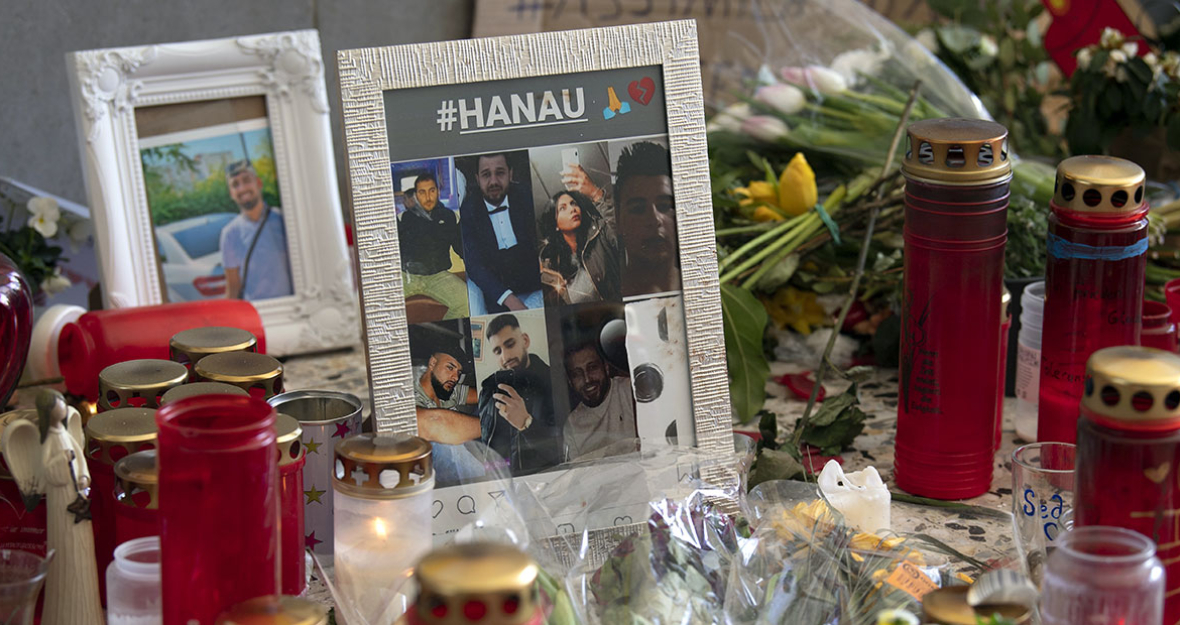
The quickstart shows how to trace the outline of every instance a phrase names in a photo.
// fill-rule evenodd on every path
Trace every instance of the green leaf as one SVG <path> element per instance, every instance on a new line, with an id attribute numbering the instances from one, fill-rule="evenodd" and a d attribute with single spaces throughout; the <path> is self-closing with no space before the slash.
<path id="1" fill-rule="evenodd" d="M 764 482 L 775 480 L 786 480 L 799 478 L 804 475 L 804 468 L 798 459 L 789 452 L 769 449 L 764 449 L 759 455 L 749 475 L 748 486 L 752 488 Z"/>
<path id="2" fill-rule="evenodd" d="M 957 55 L 962 55 L 967 52 L 976 48 L 981 38 L 980 34 L 976 29 L 954 25 L 936 29 L 941 45 Z"/>
<path id="3" fill-rule="evenodd" d="M 762 340 L 768 320 L 767 312 L 761 303 L 747 290 L 730 285 L 722 285 L 721 292 L 724 331 L 731 403 L 738 419 L 743 424 L 749 422 L 762 406 L 765 400 L 765 384 L 771 370 L 762 349 Z"/>
<path id="4" fill-rule="evenodd" d="M 833 455 L 851 444 L 864 428 L 864 423 L 867 419 L 867 414 L 860 410 L 857 395 L 857 384 L 853 383 L 849 389 L 839 396 L 826 399 L 807 425 L 802 436 L 802 440 L 822 450 L 827 455 Z"/>
<path id="5" fill-rule="evenodd" d="M 765 449 L 778 449 L 778 444 L 777 440 L 778 434 L 778 422 L 777 415 L 771 411 L 762 409 L 759 413 L 760 417 L 759 424 L 759 432 L 761 436 L 759 443 L 760 448 Z"/>
<path id="6" fill-rule="evenodd" d="M 768 292 L 773 292 L 786 283 L 794 274 L 799 264 L 799 254 L 790 254 L 776 264 L 759 279 L 755 286 L 758 290 Z"/>

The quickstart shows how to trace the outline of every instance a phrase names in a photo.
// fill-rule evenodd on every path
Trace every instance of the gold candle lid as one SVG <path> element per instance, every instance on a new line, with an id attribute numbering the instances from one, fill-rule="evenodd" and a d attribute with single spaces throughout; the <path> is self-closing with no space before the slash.
<path id="1" fill-rule="evenodd" d="M 257 340 L 253 334 L 239 327 L 208 327 L 194 328 L 177 333 L 170 339 L 170 352 L 173 360 L 184 363 L 194 363 L 204 356 L 215 353 L 256 350 Z"/>
<path id="2" fill-rule="evenodd" d="M 187 397 L 215 394 L 225 394 L 243 396 L 249 396 L 248 392 L 239 387 L 219 382 L 195 382 L 176 387 L 166 392 L 161 398 L 161 406 Z"/>
<path id="3" fill-rule="evenodd" d="M 122 407 L 131 399 L 137 397 L 144 399 L 146 407 L 159 407 L 159 397 L 168 390 L 185 382 L 188 376 L 188 370 L 182 365 L 173 361 L 157 359 L 140 359 L 113 364 L 103 369 L 99 375 L 99 406 L 105 410 Z"/>
<path id="4" fill-rule="evenodd" d="M 402 434 L 361 434 L 346 438 L 336 443 L 334 450 L 335 459 L 334 486 L 340 491 L 357 497 L 373 499 L 394 499 L 410 496 L 433 488 L 434 480 L 430 443 L 418 437 Z"/>
<path id="5" fill-rule="evenodd" d="M 1007 129 L 999 123 L 984 120 L 957 118 L 945 118 L 918 121 L 907 128 L 908 145 L 902 165 L 903 173 L 908 177 L 942 184 L 976 185 L 1003 181 L 1011 176 L 1011 164 L 1007 148 Z"/>
<path id="6" fill-rule="evenodd" d="M 236 604 L 220 614 L 215 621 L 215 625 L 325 625 L 328 621 L 328 608 L 312 601 L 298 597 L 277 595 L 260 597 Z"/>
<path id="7" fill-rule="evenodd" d="M 87 453 L 93 459 L 107 465 L 114 465 L 118 459 L 113 451 L 121 447 L 126 453 L 117 454 L 120 458 L 128 453 L 135 453 L 145 444 L 154 443 L 158 432 L 155 417 L 156 409 L 139 407 L 128 407 L 111 410 L 95 415 L 86 423 L 85 430 L 88 442 Z"/>
<path id="8" fill-rule="evenodd" d="M 1094 414 L 1113 420 L 1147 427 L 1172 424 L 1180 418 L 1180 356 L 1163 350 L 1136 346 L 1108 347 L 1097 351 L 1087 361 L 1082 407 Z"/>
<path id="9" fill-rule="evenodd" d="M 972 606 L 968 604 L 967 595 L 970 587 L 965 585 L 948 587 L 932 591 L 923 596 L 922 601 L 924 618 L 923 622 L 930 622 L 942 625 L 977 625 L 980 619 L 988 619 L 996 614 L 1014 621 L 1019 625 L 1031 624 L 1031 610 L 1024 606 L 1008 604 L 984 605 Z"/>
<path id="10" fill-rule="evenodd" d="M 499 625 L 514 625 L 527 622 L 535 615 L 539 601 L 536 586 L 538 568 L 528 556 L 513 546 L 495 543 L 471 543 L 450 546 L 430 552 L 418 564 L 415 570 L 415 580 L 421 588 L 416 603 L 417 617 L 427 624 L 464 624 L 481 620 Z M 482 615 L 478 620 L 472 616 Z"/>
<path id="11" fill-rule="evenodd" d="M 1096 214 L 1117 215 L 1136 212 L 1143 206 L 1145 174 L 1140 166 L 1128 160 L 1109 156 L 1083 155 L 1065 159 L 1058 165 L 1055 184 L 1053 203 L 1057 206 L 1070 211 Z"/>
<path id="12" fill-rule="evenodd" d="M 304 457 L 304 450 L 300 438 L 302 434 L 301 424 L 294 418 L 288 415 L 279 413 L 276 417 L 276 442 L 278 450 L 278 465 L 281 467 L 294 464 Z"/>
<path id="13" fill-rule="evenodd" d="M 193 366 L 193 371 L 199 381 L 220 382 L 237 386 L 246 390 L 255 387 L 264 389 L 266 398 L 283 392 L 282 383 L 283 366 L 279 361 L 268 355 L 250 352 L 225 352 L 205 356 Z"/>
<path id="14" fill-rule="evenodd" d="M 156 450 L 152 449 L 133 453 L 119 460 L 114 467 L 117 485 L 116 500 L 127 506 L 149 509 L 158 509 L 158 470 Z M 146 501 L 136 502 L 137 494 L 142 492 L 147 493 Z"/>

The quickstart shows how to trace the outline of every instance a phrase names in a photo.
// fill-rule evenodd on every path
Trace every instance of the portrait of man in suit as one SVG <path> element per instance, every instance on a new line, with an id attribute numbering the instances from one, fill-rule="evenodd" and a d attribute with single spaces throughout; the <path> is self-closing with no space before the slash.
<path id="1" fill-rule="evenodd" d="M 535 217 L 530 178 L 526 169 L 518 180 L 514 167 L 514 163 L 528 163 L 526 151 L 514 153 L 494 153 L 456 159 L 457 163 L 476 182 L 462 203 L 460 224 L 469 284 L 471 315 L 477 315 L 543 307 L 543 300 L 535 238 Z"/>

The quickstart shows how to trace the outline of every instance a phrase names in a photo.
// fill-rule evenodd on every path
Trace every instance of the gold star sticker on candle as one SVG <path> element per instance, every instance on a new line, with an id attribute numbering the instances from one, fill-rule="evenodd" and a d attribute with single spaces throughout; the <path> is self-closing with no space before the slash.
<path id="1" fill-rule="evenodd" d="M 317 490 L 314 484 L 311 489 L 303 492 L 306 498 L 306 505 L 314 502 L 322 504 L 321 497 L 327 491 Z"/>
<path id="2" fill-rule="evenodd" d="M 314 453 L 318 454 L 318 448 L 323 444 L 314 440 L 312 441 L 303 443 L 307 453 Z"/>

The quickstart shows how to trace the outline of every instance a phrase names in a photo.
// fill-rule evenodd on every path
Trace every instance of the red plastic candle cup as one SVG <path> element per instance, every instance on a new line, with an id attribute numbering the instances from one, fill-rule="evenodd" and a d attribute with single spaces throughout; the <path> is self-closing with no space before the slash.
<path id="1" fill-rule="evenodd" d="M 97 568 L 99 572 L 100 597 L 105 601 L 105 571 L 114 557 L 114 551 L 118 544 L 116 533 L 115 508 L 115 479 L 114 466 L 121 459 L 129 454 L 156 447 L 156 435 L 155 409 L 129 407 L 110 410 L 97 414 L 86 423 L 85 430 L 87 440 L 86 457 L 91 479 L 90 507 Z"/>
<path id="2" fill-rule="evenodd" d="M 1165 296 L 1165 300 L 1167 305 L 1171 311 L 1171 320 L 1175 323 L 1180 324 L 1180 277 L 1167 282 L 1164 287 L 1163 291 Z"/>
<path id="3" fill-rule="evenodd" d="M 1011 167 L 1006 150 L 1007 131 L 997 123 L 978 120 L 944 119 L 919 122 L 908 128 L 909 145 L 902 169 L 906 178 L 905 221 L 905 288 L 903 299 L 895 479 L 899 487 L 913 494 L 940 499 L 959 499 L 981 495 L 991 486 L 995 446 L 997 405 L 1002 391 L 999 379 L 1003 264 Z"/>
<path id="4" fill-rule="evenodd" d="M 203 395 L 171 402 L 156 412 L 158 428 L 159 515 L 161 532 L 163 621 L 165 625 L 211 625 L 218 614 L 231 605 L 257 596 L 279 594 L 279 494 L 276 455 L 275 410 L 261 399 L 228 395 Z"/>
<path id="5" fill-rule="evenodd" d="M 1109 346 L 1139 345 L 1143 303 L 1147 242 L 1147 206 L 1143 201 L 1145 175 L 1139 166 L 1129 161 L 1105 156 L 1077 156 L 1062 161 L 1058 168 L 1047 242 L 1046 293 L 1042 339 L 1038 415 L 1038 441 L 1075 442 L 1086 361 L 1096 351 Z"/>
<path id="6" fill-rule="evenodd" d="M 1177 351 L 1177 325 L 1172 318 L 1173 314 L 1172 310 L 1168 305 L 1155 301 L 1145 300 L 1143 304 L 1142 327 L 1140 341 L 1140 345 L 1165 350 L 1173 353 Z"/>
<path id="7" fill-rule="evenodd" d="M 301 595 L 306 585 L 304 508 L 303 471 L 306 460 L 304 448 L 301 441 L 302 431 L 299 421 L 285 414 L 279 414 L 276 421 L 281 517 L 281 573 L 282 595 Z"/>
<path id="8" fill-rule="evenodd" d="M 115 493 L 115 534 L 117 545 L 134 539 L 159 535 L 158 482 L 157 452 L 153 450 L 146 450 L 128 455 L 116 463 L 114 469 L 116 482 Z"/>
<path id="9" fill-rule="evenodd" d="M 1096 352 L 1088 362 L 1078 424 L 1074 510 L 1074 526 L 1113 526 L 1134 530 L 1154 540 L 1166 569 L 1165 623 L 1180 622 L 1180 464 L 1176 461 L 1180 456 L 1180 356 L 1148 347 L 1109 347 Z"/>
<path id="10" fill-rule="evenodd" d="M 265 354 L 265 337 L 260 316 L 252 304 L 243 300 L 207 300 L 96 311 L 83 314 L 78 320 L 65 326 L 58 341 L 58 358 L 67 391 L 94 401 L 98 396 L 98 376 L 100 371 L 113 364 L 138 359 L 170 359 L 170 339 L 179 332 L 193 328 L 209 326 L 229 326 L 245 330 L 257 337 L 257 351 Z"/>
<path id="11" fill-rule="evenodd" d="M 1001 307 L 1000 346 L 998 393 L 995 421 L 995 429 L 993 453 L 998 451 L 1001 445 L 1002 439 L 1003 414 L 1008 346 L 1008 340 L 1013 318 L 1008 311 L 1011 300 L 1011 294 L 1005 285 L 1003 291 Z"/>

